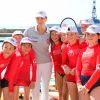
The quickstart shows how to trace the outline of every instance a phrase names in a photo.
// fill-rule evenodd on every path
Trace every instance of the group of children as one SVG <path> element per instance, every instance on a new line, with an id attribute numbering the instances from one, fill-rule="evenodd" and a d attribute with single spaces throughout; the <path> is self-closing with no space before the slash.
<path id="1" fill-rule="evenodd" d="M 19 98 L 19 86 L 24 86 L 24 100 L 29 100 L 29 97 L 30 89 L 32 89 L 34 88 L 34 84 L 36 79 L 36 64 L 34 50 L 32 48 L 32 43 L 28 37 L 23 37 L 23 35 L 21 31 L 15 31 L 12 35 L 12 37 L 7 37 L 9 38 L 5 39 L 2 45 L 2 50 L 0 54 L 0 75 L 2 75 L 0 81 L 0 85 L 1 85 L 0 89 L 3 93 L 3 96 L 4 100 L 18 100 Z M 5 70 L 5 72 L 2 71 Z M 30 73 L 31 71 L 31 75 Z M 31 80 L 30 78 L 31 76 Z"/>
<path id="2" fill-rule="evenodd" d="M 51 53 L 54 65 L 55 74 L 55 78 L 56 84 L 58 90 L 59 96 L 59 100 L 95 100 L 99 100 L 100 96 L 99 97 L 100 87 L 100 57 L 99 59 L 100 53 L 100 46 L 99 42 L 100 36 L 100 26 L 96 25 L 92 22 L 93 21 L 89 19 L 87 20 L 82 20 L 81 25 L 81 29 L 83 36 L 84 37 L 80 37 L 76 27 L 72 25 L 68 25 L 66 28 L 62 28 L 60 32 L 59 29 L 60 28 L 53 26 L 50 31 L 51 39 Z M 65 83 L 67 85 L 64 85 L 64 81 Z M 70 99 L 68 97 L 70 94 Z M 64 91 L 62 90 L 67 89 Z"/>
<path id="3" fill-rule="evenodd" d="M 76 27 L 72 25 L 69 25 L 63 28 L 56 26 L 51 27 L 48 31 L 46 27 L 45 28 L 45 23 L 47 19 L 47 16 L 42 12 L 41 12 L 36 16 L 36 20 L 38 24 L 37 27 L 33 27 L 28 30 L 26 30 L 24 36 L 21 31 L 15 31 L 12 35 L 12 37 L 7 37 L 9 38 L 5 39 L 2 45 L 2 50 L 0 53 L 0 95 L 2 91 L 4 100 L 18 100 L 19 94 L 19 86 L 24 86 L 24 100 L 29 100 L 30 90 L 31 88 L 33 91 L 33 100 L 39 100 L 39 89 L 40 89 L 39 85 L 41 77 L 42 77 L 43 85 L 41 89 L 44 94 L 42 95 L 43 100 L 47 100 L 48 98 L 48 87 L 52 69 L 51 58 L 54 66 L 56 89 L 58 90 L 59 96 L 59 100 L 94 100 L 99 100 L 100 96 L 99 97 L 100 87 L 100 52 L 99 54 L 100 49 L 100 45 L 98 40 L 100 39 L 100 27 L 94 24 L 89 20 L 83 20 L 81 23 L 81 30 L 83 34 L 84 37 L 80 37 L 80 36 Z M 50 59 L 48 49 L 50 45 L 50 53 L 51 57 Z M 69 95 L 70 95 L 70 99 L 69 99 Z M 50 35 L 50 40 L 49 38 Z"/>

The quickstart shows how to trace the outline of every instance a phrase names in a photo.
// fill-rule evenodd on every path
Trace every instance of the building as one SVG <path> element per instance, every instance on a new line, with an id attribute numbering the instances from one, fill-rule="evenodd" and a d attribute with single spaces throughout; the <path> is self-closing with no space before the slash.
<path id="1" fill-rule="evenodd" d="M 92 18 L 95 24 L 96 24 L 100 25 L 100 20 L 98 18 L 97 20 L 96 8 L 96 0 L 93 0 L 93 4 L 92 13 Z"/>

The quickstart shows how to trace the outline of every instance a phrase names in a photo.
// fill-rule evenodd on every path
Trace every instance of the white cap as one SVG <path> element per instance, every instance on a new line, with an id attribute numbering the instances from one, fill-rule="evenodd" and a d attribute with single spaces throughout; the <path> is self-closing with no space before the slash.
<path id="1" fill-rule="evenodd" d="M 61 31 L 62 33 L 73 32 L 77 32 L 78 34 L 78 31 L 76 27 L 77 26 L 69 25 L 65 26 L 67 27 L 62 27 Z"/>
<path id="2" fill-rule="evenodd" d="M 22 31 L 14 31 L 12 34 L 12 36 L 17 35 L 23 35 Z"/>
<path id="3" fill-rule="evenodd" d="M 46 18 L 47 16 L 46 12 L 44 11 L 41 11 L 37 12 L 35 17 L 39 17 Z"/>
<path id="4" fill-rule="evenodd" d="M 24 37 L 24 39 L 23 37 L 20 43 L 20 44 L 24 43 L 28 43 L 32 44 L 31 39 L 27 37 Z"/>
<path id="5" fill-rule="evenodd" d="M 86 30 L 84 33 L 89 33 L 93 34 L 100 33 L 100 27 L 97 25 L 90 25 Z"/>
<path id="6" fill-rule="evenodd" d="M 86 20 L 81 20 L 81 24 L 94 24 L 94 23 L 93 19 L 84 19 Z"/>
<path id="7" fill-rule="evenodd" d="M 57 31 L 59 33 L 61 30 L 59 26 L 54 26 L 52 27 L 51 27 L 49 31 Z"/>
<path id="8" fill-rule="evenodd" d="M 63 33 L 67 33 L 67 27 L 62 27 L 60 32 Z"/>
<path id="9" fill-rule="evenodd" d="M 11 43 L 13 46 L 16 46 L 16 39 L 12 37 L 7 37 L 4 41 L 3 43 L 7 42 Z"/>

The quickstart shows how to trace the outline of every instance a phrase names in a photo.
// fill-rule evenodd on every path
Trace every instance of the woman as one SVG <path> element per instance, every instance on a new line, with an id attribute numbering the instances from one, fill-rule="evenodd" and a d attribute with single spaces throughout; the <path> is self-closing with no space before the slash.
<path id="1" fill-rule="evenodd" d="M 77 87 L 78 85 L 79 96 L 80 100 L 84 100 L 82 99 L 89 100 L 99 100 L 100 96 L 99 94 L 100 92 L 100 78 L 98 78 L 98 75 L 97 75 L 99 71 L 100 65 L 99 67 L 100 63 L 100 47 L 98 43 L 99 35 L 98 35 L 100 32 L 100 27 L 99 27 L 96 25 L 90 25 L 84 33 L 85 35 L 86 33 L 86 40 L 88 44 L 88 46 L 81 51 L 79 55 L 77 64 L 76 73 Z M 96 74 L 97 76 L 95 79 Z"/>
<path id="2" fill-rule="evenodd" d="M 51 40 L 51 54 L 53 61 L 54 65 L 55 79 L 56 86 L 59 94 L 59 100 L 68 100 L 67 92 L 67 88 L 65 84 L 66 84 L 65 81 L 65 74 L 61 66 L 62 62 L 61 52 L 61 48 L 62 44 L 60 36 L 60 28 L 57 26 L 52 26 L 54 27 L 50 28 L 50 34 L 51 38 L 50 36 Z"/>
<path id="3" fill-rule="evenodd" d="M 75 76 L 75 72 L 77 61 L 78 56 L 80 48 L 79 41 L 78 32 L 75 26 L 69 25 L 65 28 L 67 29 L 64 29 L 64 32 L 66 32 L 67 38 L 67 44 L 65 48 L 63 49 L 62 50 L 62 68 L 63 68 L 66 75 L 67 79 L 68 92 L 70 96 L 71 100 L 78 100 L 78 93 L 76 83 Z"/>
<path id="4" fill-rule="evenodd" d="M 52 66 L 51 59 L 49 51 L 50 40 L 50 36 L 48 28 L 46 26 L 47 17 L 46 12 L 42 11 L 38 11 L 40 12 L 37 12 L 36 16 L 35 16 L 37 24 L 37 25 L 32 27 L 28 29 L 24 32 L 24 36 L 26 36 L 30 38 L 31 38 L 32 44 L 33 47 L 36 55 L 37 70 L 36 75 L 36 80 L 35 87 L 33 91 L 33 99 L 35 100 L 39 100 L 40 92 L 40 83 L 42 78 L 42 81 L 41 87 L 42 95 L 41 93 L 42 100 L 48 100 L 49 90 L 49 84 L 52 71 Z"/>

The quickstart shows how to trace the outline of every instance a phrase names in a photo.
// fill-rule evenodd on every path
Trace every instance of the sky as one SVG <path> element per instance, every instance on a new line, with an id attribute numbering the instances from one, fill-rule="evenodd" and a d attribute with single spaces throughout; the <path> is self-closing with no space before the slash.
<path id="1" fill-rule="evenodd" d="M 32 26 L 36 24 L 35 17 L 36 12 L 42 10 L 46 11 L 48 17 L 47 24 L 59 24 L 62 20 L 63 18 L 67 17 L 71 17 L 78 23 L 79 21 L 83 19 L 87 19 L 92 17 L 92 12 L 93 0 L 0 0 L 0 28 L 11 28 L 9 27 L 16 28 L 24 28 Z M 100 0 L 96 0 L 96 10 L 97 18 L 100 19 L 100 8 L 99 3 L 100 5 Z"/>

